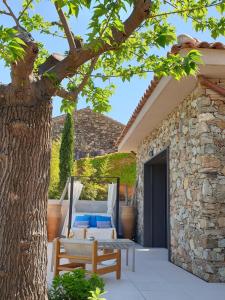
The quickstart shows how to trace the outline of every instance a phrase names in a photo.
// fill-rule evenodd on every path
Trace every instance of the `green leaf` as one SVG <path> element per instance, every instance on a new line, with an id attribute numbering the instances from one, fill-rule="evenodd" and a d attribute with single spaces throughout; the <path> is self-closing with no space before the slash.
<path id="1" fill-rule="evenodd" d="M 21 39 L 17 37 L 17 33 L 18 33 L 15 29 L 6 27 L 0 26 L 0 58 L 4 59 L 7 65 L 17 60 L 22 59 L 25 52 L 24 47 L 25 49 L 26 45 Z M 4 50 L 7 49 L 7 51 Z"/>
<path id="2" fill-rule="evenodd" d="M 63 112 L 68 114 L 72 115 L 73 112 L 76 106 L 76 102 L 72 102 L 71 100 L 63 99 L 62 102 L 60 109 L 61 113 Z"/>

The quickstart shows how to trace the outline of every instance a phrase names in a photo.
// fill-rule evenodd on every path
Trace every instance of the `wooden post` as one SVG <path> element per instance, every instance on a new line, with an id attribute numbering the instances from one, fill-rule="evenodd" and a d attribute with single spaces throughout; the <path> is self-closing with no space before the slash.
<path id="1" fill-rule="evenodd" d="M 60 262 L 59 253 L 60 255 L 60 243 L 59 238 L 57 238 L 52 242 L 55 244 L 54 263 L 54 277 L 58 275 L 59 275 L 59 271 L 58 269 Z"/>
<path id="2" fill-rule="evenodd" d="M 70 198 L 69 202 L 70 200 L 69 207 L 69 214 L 68 227 L 67 238 L 68 238 L 70 234 L 71 225 L 72 219 L 71 221 L 72 216 L 73 200 L 73 195 L 74 181 L 74 177 L 71 177 L 70 193 Z"/>
<path id="3" fill-rule="evenodd" d="M 97 268 L 98 260 L 97 262 L 98 248 L 98 244 L 96 240 L 94 242 L 93 240 L 92 249 L 92 271 L 93 273 L 97 273 Z"/>
<path id="4" fill-rule="evenodd" d="M 116 226 L 117 235 L 119 235 L 119 213 L 120 197 L 120 179 L 118 176 L 117 181 L 117 189 L 116 204 L 116 222 L 115 226 Z"/>
<path id="5" fill-rule="evenodd" d="M 117 251 L 117 261 L 116 274 L 116 278 L 118 281 L 121 277 L 121 251 L 119 248 Z"/>

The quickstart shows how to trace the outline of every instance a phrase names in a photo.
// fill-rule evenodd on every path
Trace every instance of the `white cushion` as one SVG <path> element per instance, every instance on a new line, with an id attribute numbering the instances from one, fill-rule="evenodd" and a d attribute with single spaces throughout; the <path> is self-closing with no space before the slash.
<path id="1" fill-rule="evenodd" d="M 86 230 L 86 238 L 94 237 L 97 240 L 106 240 L 116 238 L 115 229 L 113 228 L 89 228 L 87 229 Z"/>
<path id="2" fill-rule="evenodd" d="M 76 228 L 74 227 L 71 229 L 72 233 L 71 238 L 81 240 L 85 239 L 85 228 Z"/>

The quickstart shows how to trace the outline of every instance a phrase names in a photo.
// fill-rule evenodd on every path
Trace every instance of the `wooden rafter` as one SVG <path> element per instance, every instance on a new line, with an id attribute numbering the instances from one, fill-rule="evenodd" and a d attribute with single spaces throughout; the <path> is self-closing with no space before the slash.
<path id="1" fill-rule="evenodd" d="M 225 88 L 222 87 L 215 83 L 211 81 L 207 78 L 201 75 L 202 76 L 198 76 L 200 84 L 206 87 L 207 87 L 212 90 L 225 97 Z"/>

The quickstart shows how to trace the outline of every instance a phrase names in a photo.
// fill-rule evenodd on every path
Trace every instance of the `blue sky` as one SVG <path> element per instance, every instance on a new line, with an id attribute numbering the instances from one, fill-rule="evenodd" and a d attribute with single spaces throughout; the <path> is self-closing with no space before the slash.
<path id="1" fill-rule="evenodd" d="M 111 117 L 123 123 L 127 123 L 129 118 L 146 89 L 152 77 L 152 74 L 148 74 L 146 79 L 141 79 L 136 76 L 129 82 L 124 83 L 119 79 L 113 81 L 117 86 L 115 93 L 110 100 L 113 109 L 107 114 Z M 204 32 L 205 33 L 199 32 L 197 33 L 193 30 L 190 22 L 186 23 L 177 16 L 173 16 L 171 19 L 171 23 L 175 25 L 177 30 L 177 34 L 186 33 L 203 41 L 213 41 L 208 31 Z M 62 39 L 52 38 L 42 34 L 34 33 L 33 37 L 39 41 L 44 42 L 50 53 L 55 52 L 62 53 L 68 49 L 66 41 Z M 44 15 L 50 21 L 56 20 L 56 15 L 53 5 L 47 0 L 43 0 L 37 7 L 36 11 Z M 84 35 L 86 31 L 85 31 L 88 21 L 89 14 L 85 11 L 74 25 L 73 27 L 76 34 Z M 0 81 L 4 83 L 10 82 L 10 71 L 4 66 L 4 62 L 0 61 Z M 60 101 L 57 97 L 53 102 L 53 116 L 56 116 L 60 114 Z M 9 27 L 13 25 L 8 17 L 1 17 L 0 22 Z M 20 7 L 22 1 L 16 1 L 16 6 L 14 1 L 7 1 L 14 4 L 12 6 L 16 13 Z M 154 49 L 153 52 L 157 52 L 163 56 L 167 53 L 168 49 Z M 84 99 L 81 99 L 78 105 L 78 108 L 86 107 L 87 105 Z M 219 37 L 217 40 L 225 43 L 225 37 Z M 215 14 L 214 10 L 211 10 L 212 15 Z M 0 9 L 4 7 L 0 4 Z"/>

